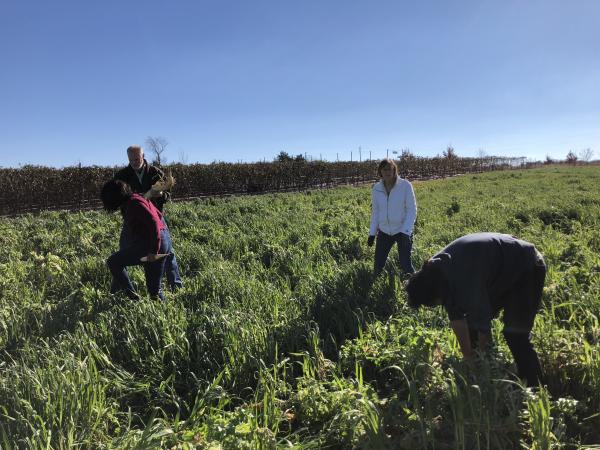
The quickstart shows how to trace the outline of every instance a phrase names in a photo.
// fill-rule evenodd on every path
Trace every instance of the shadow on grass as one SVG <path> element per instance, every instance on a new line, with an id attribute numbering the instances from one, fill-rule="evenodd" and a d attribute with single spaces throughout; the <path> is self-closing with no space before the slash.
<path id="1" fill-rule="evenodd" d="M 374 277 L 371 266 L 361 262 L 357 262 L 347 267 L 337 278 L 317 292 L 311 315 L 318 326 L 323 344 L 323 351 L 326 357 L 333 360 L 337 359 L 338 348 L 348 339 L 352 339 L 358 336 L 360 331 L 366 323 L 375 320 L 385 320 L 397 310 L 396 280 L 391 272 L 384 272 L 378 277 Z"/>

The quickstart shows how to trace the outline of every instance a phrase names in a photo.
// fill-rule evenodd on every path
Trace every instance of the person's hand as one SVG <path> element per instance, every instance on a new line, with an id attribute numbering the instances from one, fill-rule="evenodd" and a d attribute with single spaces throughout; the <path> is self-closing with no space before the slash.
<path id="1" fill-rule="evenodd" d="M 141 262 L 150 263 L 155 262 L 163 258 L 169 254 L 158 254 L 150 253 L 146 256 L 141 258 Z"/>
<path id="2" fill-rule="evenodd" d="M 367 242 L 367 245 L 370 247 L 372 247 L 374 243 L 375 239 L 375 236 L 373 235 L 369 235 Z"/>
<path id="3" fill-rule="evenodd" d="M 150 199 L 159 197 L 162 195 L 162 191 L 157 191 L 151 188 L 146 192 L 145 192 L 143 196 L 147 199 L 150 200 Z"/>
<path id="4" fill-rule="evenodd" d="M 147 198 L 157 198 L 162 197 L 164 191 L 156 190 L 153 188 L 151 188 L 147 193 L 149 197 Z"/>
<path id="5" fill-rule="evenodd" d="M 155 254 L 149 253 L 146 257 L 146 262 L 154 262 L 158 260 L 157 254 Z"/>

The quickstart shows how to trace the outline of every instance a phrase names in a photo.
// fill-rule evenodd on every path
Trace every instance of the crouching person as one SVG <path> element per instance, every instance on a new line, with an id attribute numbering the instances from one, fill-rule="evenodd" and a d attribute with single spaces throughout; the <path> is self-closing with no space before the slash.
<path id="1" fill-rule="evenodd" d="M 111 288 L 112 293 L 122 289 L 130 299 L 139 299 L 138 295 L 134 289 L 127 272 L 127 266 L 143 264 L 148 292 L 151 297 L 164 299 L 161 283 L 161 279 L 165 268 L 165 257 L 173 251 L 169 231 L 164 221 L 161 214 L 151 201 L 138 194 L 133 194 L 129 185 L 120 180 L 111 180 L 104 185 L 101 192 L 101 199 L 106 210 L 113 211 L 120 209 L 123 219 L 131 238 L 127 245 L 111 255 L 106 262 L 114 279 Z"/>
<path id="2" fill-rule="evenodd" d="M 484 350 L 491 341 L 491 320 L 503 310 L 503 334 L 516 363 L 519 377 L 524 378 L 529 386 L 536 386 L 543 382 L 542 371 L 538 356 L 531 343 L 530 333 L 540 306 L 546 271 L 546 267 L 542 256 L 531 243 L 501 233 L 475 233 L 458 238 L 423 264 L 422 268 L 411 277 L 406 286 L 408 303 L 411 307 L 443 305 L 448 314 L 451 327 L 456 336 L 465 360 L 471 360 L 476 346 Z"/>

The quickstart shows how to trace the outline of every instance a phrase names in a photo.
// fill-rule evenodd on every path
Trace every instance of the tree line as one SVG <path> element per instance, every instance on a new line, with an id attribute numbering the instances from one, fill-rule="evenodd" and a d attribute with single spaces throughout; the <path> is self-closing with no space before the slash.
<path id="1" fill-rule="evenodd" d="M 250 194 L 327 187 L 343 184 L 367 182 L 377 180 L 376 168 L 379 161 L 345 162 L 308 161 L 301 158 L 290 158 L 271 162 L 239 163 L 216 162 L 209 164 L 185 164 L 177 163 L 160 166 L 164 171 L 172 174 L 177 181 L 172 193 L 174 200 L 239 194 Z M 46 210 L 66 209 L 79 210 L 100 207 L 98 192 L 103 183 L 112 177 L 122 167 L 74 166 L 61 168 L 28 165 L 18 168 L 0 168 L 0 215 L 9 215 Z M 527 163 L 525 158 L 487 156 L 476 158 L 459 157 L 452 153 L 430 158 L 417 156 L 405 151 L 397 161 L 401 177 L 411 180 L 450 176 L 466 173 L 529 167 L 538 163 Z"/>

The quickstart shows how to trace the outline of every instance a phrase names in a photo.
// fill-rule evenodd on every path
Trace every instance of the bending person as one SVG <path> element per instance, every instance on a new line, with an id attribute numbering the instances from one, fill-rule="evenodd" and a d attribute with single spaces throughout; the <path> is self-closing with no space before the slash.
<path id="1" fill-rule="evenodd" d="M 164 173 L 158 168 L 145 161 L 143 148 L 139 146 L 129 146 L 127 150 L 129 165 L 117 172 L 114 179 L 123 181 L 129 185 L 133 193 L 138 193 L 150 199 L 153 204 L 162 214 L 164 205 L 170 197 L 170 193 L 167 191 L 156 192 L 151 189 L 155 183 L 164 179 Z M 171 289 L 174 290 L 183 286 L 176 258 L 173 251 L 166 259 L 165 268 L 168 284 Z M 120 248 L 126 247 L 129 243 L 129 233 L 125 226 L 122 230 L 120 240 Z"/>
<path id="2" fill-rule="evenodd" d="M 413 307 L 443 305 L 449 317 L 451 327 L 455 334 L 465 359 L 470 361 L 477 346 L 483 350 L 491 343 L 491 320 L 504 310 L 503 318 L 504 326 L 503 333 L 516 364 L 519 376 L 527 381 L 528 386 L 536 386 L 542 382 L 542 371 L 538 356 L 531 343 L 530 336 L 535 317 L 540 307 L 546 271 L 546 267 L 542 256 L 531 243 L 501 233 L 476 233 L 464 236 L 452 242 L 423 265 L 422 269 L 412 276 L 406 286 L 409 305 Z"/>
<path id="3" fill-rule="evenodd" d="M 376 238 L 374 270 L 377 276 L 383 269 L 392 246 L 396 243 L 401 267 L 404 273 L 411 274 L 415 271 L 411 263 L 412 245 L 412 236 L 417 210 L 416 200 L 411 183 L 407 180 L 399 177 L 396 165 L 392 159 L 384 159 L 379 164 L 377 172 L 381 179 L 372 189 L 372 208 L 371 221 L 368 241 L 368 245 L 372 246 Z"/>
<path id="4" fill-rule="evenodd" d="M 129 239 L 126 246 L 122 247 L 108 258 L 107 263 L 113 278 L 111 294 L 123 289 L 130 299 L 140 299 L 134 289 L 127 272 L 127 267 L 142 264 L 142 257 L 147 261 L 143 263 L 145 274 L 147 289 L 151 297 L 157 297 L 164 300 L 161 284 L 162 275 L 165 269 L 166 256 L 172 252 L 172 246 L 169 230 L 162 219 L 162 215 L 151 201 L 138 194 L 132 193 L 129 185 L 120 180 L 111 180 L 104 185 L 101 192 L 101 199 L 106 210 L 113 211 L 120 209 L 124 221 L 124 225 L 129 232 Z"/>

